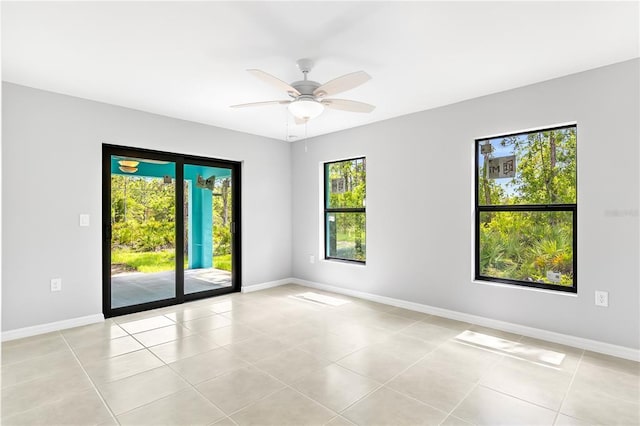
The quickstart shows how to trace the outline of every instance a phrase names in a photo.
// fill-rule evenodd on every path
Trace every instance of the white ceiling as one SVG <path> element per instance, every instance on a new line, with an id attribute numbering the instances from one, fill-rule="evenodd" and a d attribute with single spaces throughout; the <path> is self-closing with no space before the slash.
<path id="1" fill-rule="evenodd" d="M 244 70 L 257 67 L 288 82 L 301 79 L 294 60 L 308 56 L 317 62 L 309 77 L 322 83 L 343 74 L 364 69 L 374 78 L 366 84 L 337 96 L 378 105 L 371 115 L 330 110 L 308 124 L 307 136 L 315 136 L 456 102 L 638 57 L 639 53 L 639 2 L 197 2 L 2 2 L 2 74 L 6 81 L 283 140 L 304 137 L 305 127 L 293 124 L 284 105 L 240 110 L 228 108 L 232 104 L 288 98 Z"/>

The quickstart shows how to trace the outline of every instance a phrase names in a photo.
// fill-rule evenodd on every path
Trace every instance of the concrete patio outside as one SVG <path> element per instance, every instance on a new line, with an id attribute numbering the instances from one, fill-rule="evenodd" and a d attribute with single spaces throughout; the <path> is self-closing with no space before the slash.
<path id="1" fill-rule="evenodd" d="M 153 273 L 129 272 L 116 274 L 111 277 L 111 307 L 116 308 L 175 297 L 175 271 L 165 271 Z M 188 269 L 184 271 L 184 284 L 185 294 L 193 293 L 231 286 L 231 272 L 213 268 L 200 268 L 198 269 Z"/>

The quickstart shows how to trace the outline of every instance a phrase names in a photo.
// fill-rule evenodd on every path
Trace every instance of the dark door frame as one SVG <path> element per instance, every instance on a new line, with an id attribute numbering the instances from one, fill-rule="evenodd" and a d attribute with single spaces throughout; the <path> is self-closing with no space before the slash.
<path id="1" fill-rule="evenodd" d="M 241 291 L 241 163 L 239 162 L 137 148 L 107 144 L 102 144 L 102 255 L 103 313 L 106 318 L 178 304 L 188 301 Z M 173 162 L 176 168 L 176 204 L 175 215 L 176 225 L 175 229 L 176 233 L 175 297 L 117 308 L 111 308 L 111 155 L 117 155 Z M 200 292 L 184 294 L 184 213 L 181 207 L 184 203 L 184 185 L 178 184 L 184 181 L 184 164 L 191 164 L 231 169 L 232 180 L 232 219 L 231 223 L 232 237 L 232 286 Z"/>

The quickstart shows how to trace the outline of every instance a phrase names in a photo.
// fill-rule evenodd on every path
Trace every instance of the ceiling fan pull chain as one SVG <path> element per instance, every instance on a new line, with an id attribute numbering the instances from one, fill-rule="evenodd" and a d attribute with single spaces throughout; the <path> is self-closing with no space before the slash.
<path id="1" fill-rule="evenodd" d="M 285 138 L 288 142 L 289 141 L 291 140 L 290 136 L 290 121 L 288 112 L 285 109 Z"/>

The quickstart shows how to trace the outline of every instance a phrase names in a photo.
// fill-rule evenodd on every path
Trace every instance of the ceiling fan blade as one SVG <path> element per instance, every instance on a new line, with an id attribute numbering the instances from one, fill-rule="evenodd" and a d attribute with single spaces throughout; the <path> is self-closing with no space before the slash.
<path id="1" fill-rule="evenodd" d="M 167 164 L 169 164 L 169 162 L 167 161 L 153 160 L 149 159 L 135 158 L 130 158 L 133 160 L 139 161 L 145 163 L 162 165 Z"/>
<path id="2" fill-rule="evenodd" d="M 368 113 L 372 112 L 376 107 L 372 105 L 365 103 L 351 100 L 339 99 L 325 99 L 320 102 L 328 108 L 353 112 Z"/>
<path id="3" fill-rule="evenodd" d="M 122 160 L 138 161 L 139 162 L 153 164 L 157 164 L 161 165 L 168 164 L 170 163 L 167 161 L 156 160 L 133 157 L 117 156 L 116 155 L 115 159 Z"/>
<path id="4" fill-rule="evenodd" d="M 240 104 L 229 106 L 232 108 L 257 107 L 255 106 L 279 105 L 283 105 L 291 103 L 293 101 L 287 100 L 276 100 L 272 101 L 266 101 Z"/>
<path id="5" fill-rule="evenodd" d="M 287 83 L 270 74 L 258 69 L 248 69 L 247 71 L 256 77 L 265 82 L 286 92 L 296 96 L 300 96 L 300 92 L 296 89 Z"/>
<path id="6" fill-rule="evenodd" d="M 331 96 L 357 87 L 371 79 L 370 75 L 363 71 L 357 71 L 334 79 L 322 85 L 313 91 L 314 96 Z"/>

